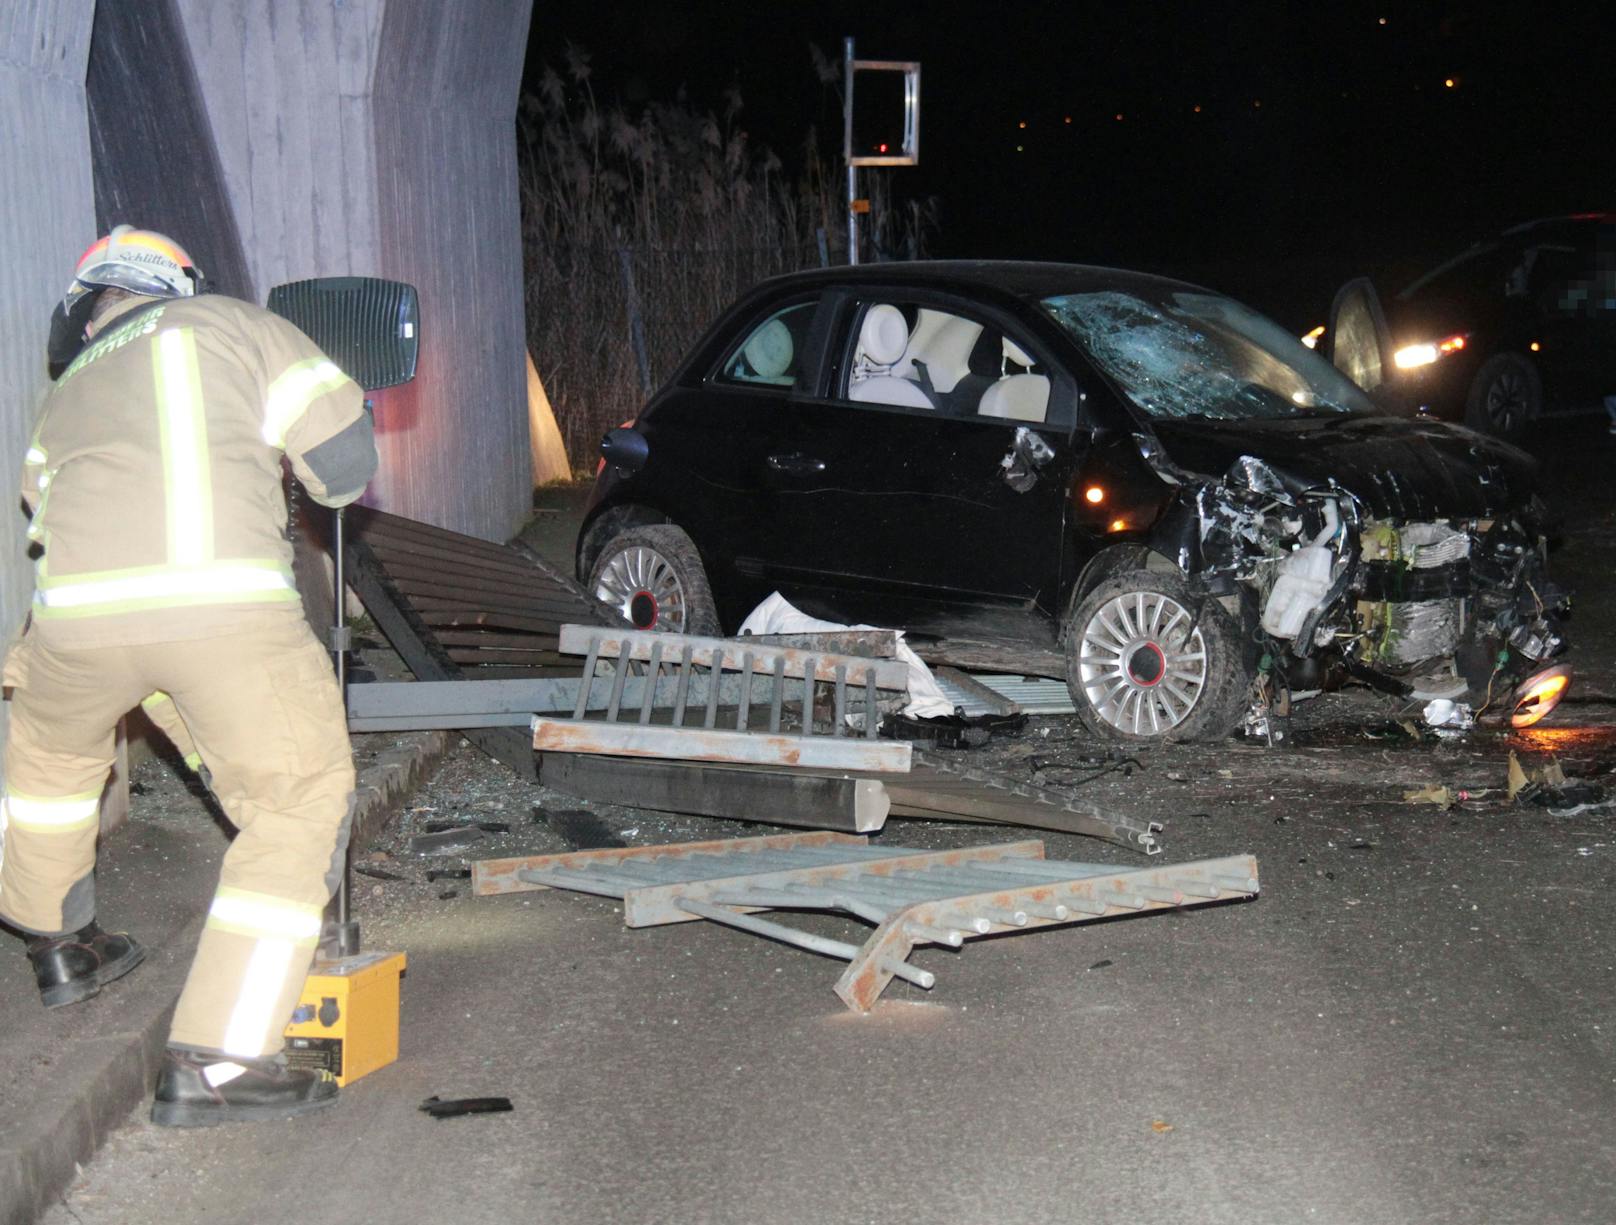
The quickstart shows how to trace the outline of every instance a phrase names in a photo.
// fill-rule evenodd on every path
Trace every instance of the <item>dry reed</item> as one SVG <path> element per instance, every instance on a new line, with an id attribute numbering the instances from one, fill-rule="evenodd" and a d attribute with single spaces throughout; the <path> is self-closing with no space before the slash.
<path id="1" fill-rule="evenodd" d="M 774 153 L 752 146 L 736 122 L 742 99 L 730 90 L 722 117 L 697 111 L 684 99 L 647 105 L 635 115 L 598 103 L 593 90 L 587 53 L 568 47 L 564 72 L 546 68 L 537 91 L 521 100 L 519 158 L 528 339 L 575 471 L 592 468 L 600 433 L 636 415 L 651 388 L 668 378 L 691 345 L 731 301 L 761 279 L 806 267 L 846 262 L 840 175 L 821 156 L 813 129 L 806 133 L 802 173 L 789 181 Z M 923 231 L 919 209 L 890 209 L 881 176 L 872 176 L 874 236 L 914 257 Z"/>

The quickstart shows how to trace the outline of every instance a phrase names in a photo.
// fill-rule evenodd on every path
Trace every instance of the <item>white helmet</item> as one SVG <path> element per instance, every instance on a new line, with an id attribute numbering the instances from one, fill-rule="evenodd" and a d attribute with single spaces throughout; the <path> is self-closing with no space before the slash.
<path id="1" fill-rule="evenodd" d="M 121 224 L 89 247 L 80 258 L 66 293 L 53 314 L 48 358 L 56 365 L 67 365 L 83 346 L 85 326 L 97 297 L 103 289 L 115 288 L 139 295 L 154 297 L 192 297 L 200 288 L 204 278 L 183 248 L 163 234 Z"/>

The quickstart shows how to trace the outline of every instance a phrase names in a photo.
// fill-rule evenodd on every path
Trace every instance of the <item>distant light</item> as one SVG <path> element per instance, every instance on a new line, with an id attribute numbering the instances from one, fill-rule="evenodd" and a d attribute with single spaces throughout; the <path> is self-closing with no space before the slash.
<path id="1" fill-rule="evenodd" d="M 1318 325 L 1300 338 L 1302 343 L 1307 347 L 1311 349 L 1315 349 L 1326 330 L 1325 325 Z"/>
<path id="2" fill-rule="evenodd" d="M 889 147 L 886 142 L 882 142 L 877 146 L 879 154 L 887 154 Z"/>
<path id="3" fill-rule="evenodd" d="M 1022 129 L 1026 129 L 1028 125 L 1027 121 L 1023 120 L 1018 123 L 1018 128 Z"/>
<path id="4" fill-rule="evenodd" d="M 1018 144 L 1014 149 L 1019 153 L 1024 151 L 1024 146 Z"/>
<path id="5" fill-rule="evenodd" d="M 1193 112 L 1197 114 L 1202 113 L 1202 107 L 1199 103 L 1193 106 Z"/>
<path id="6" fill-rule="evenodd" d="M 1535 352 L 1541 351 L 1541 344 L 1536 341 L 1532 341 L 1529 346 L 1530 351 Z"/>
<path id="7" fill-rule="evenodd" d="M 1571 681 L 1571 669 L 1565 665 L 1556 665 L 1540 672 L 1527 679 L 1514 692 L 1510 725 L 1517 728 L 1531 726 L 1552 712 L 1562 699 Z"/>
<path id="8" fill-rule="evenodd" d="M 1069 116 L 1065 116 L 1063 122 L 1068 125 L 1069 125 L 1073 122 L 1072 117 L 1068 115 Z"/>
<path id="9" fill-rule="evenodd" d="M 1455 78 L 1449 77 L 1444 79 L 1444 85 L 1448 88 L 1453 88 L 1456 86 L 1456 82 Z"/>
<path id="10" fill-rule="evenodd" d="M 1126 530 L 1128 526 L 1126 520 L 1119 518 L 1112 521 L 1109 525 L 1108 530 L 1114 533 Z"/>
<path id="11" fill-rule="evenodd" d="M 1388 23 L 1388 19 L 1385 17 L 1380 17 L 1378 20 L 1378 24 L 1385 27 Z"/>
<path id="12" fill-rule="evenodd" d="M 1263 105 L 1260 99 L 1254 99 L 1253 104 L 1254 108 L 1259 108 Z"/>
<path id="13" fill-rule="evenodd" d="M 1084 496 L 1088 503 L 1096 505 L 1100 504 L 1105 499 L 1105 492 L 1102 486 L 1090 486 L 1085 489 Z"/>
<path id="14" fill-rule="evenodd" d="M 1400 369 L 1411 369 L 1432 364 L 1440 358 L 1465 348 L 1465 335 L 1453 335 L 1434 343 L 1422 343 L 1406 346 L 1397 350 L 1394 354 L 1394 364 Z"/>
<path id="15" fill-rule="evenodd" d="M 1115 114 L 1114 119 L 1118 122 L 1124 122 L 1124 114 L 1119 112 Z"/>

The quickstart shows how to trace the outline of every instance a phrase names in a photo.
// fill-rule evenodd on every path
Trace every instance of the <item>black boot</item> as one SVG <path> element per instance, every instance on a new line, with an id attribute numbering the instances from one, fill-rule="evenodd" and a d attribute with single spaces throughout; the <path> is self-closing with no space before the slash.
<path id="1" fill-rule="evenodd" d="M 158 1082 L 151 1117 L 154 1124 L 170 1126 L 209 1126 L 217 1123 L 287 1118 L 332 1105 L 339 1089 L 335 1077 L 325 1070 L 287 1068 L 279 1059 L 234 1060 L 171 1049 L 166 1051 Z"/>
<path id="2" fill-rule="evenodd" d="M 58 937 L 38 937 L 28 941 L 27 950 L 45 1007 L 53 1008 L 86 1000 L 96 995 L 102 987 L 128 973 L 143 961 L 146 950 L 125 933 L 105 933 L 93 922 L 79 931 Z"/>

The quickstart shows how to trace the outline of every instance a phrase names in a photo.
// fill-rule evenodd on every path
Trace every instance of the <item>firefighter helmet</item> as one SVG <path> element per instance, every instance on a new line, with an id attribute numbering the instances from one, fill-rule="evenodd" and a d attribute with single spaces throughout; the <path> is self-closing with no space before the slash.
<path id="1" fill-rule="evenodd" d="M 122 224 L 90 246 L 80 258 L 66 293 L 53 314 L 48 354 L 53 366 L 66 366 L 83 346 L 85 328 L 96 299 L 104 289 L 113 288 L 148 297 L 181 297 L 194 295 L 201 287 L 203 277 L 183 248 L 163 234 Z"/>

